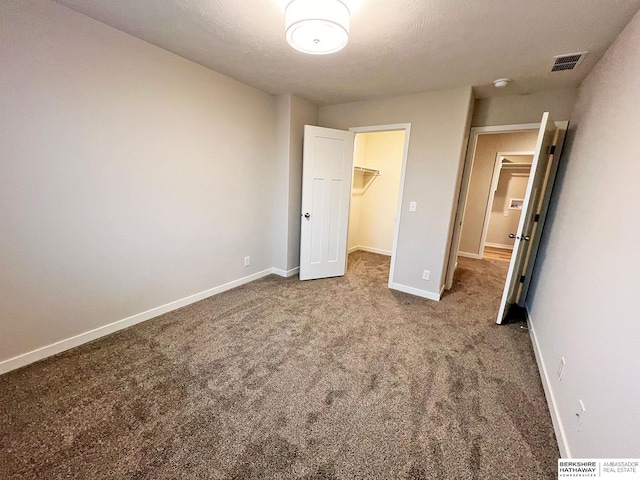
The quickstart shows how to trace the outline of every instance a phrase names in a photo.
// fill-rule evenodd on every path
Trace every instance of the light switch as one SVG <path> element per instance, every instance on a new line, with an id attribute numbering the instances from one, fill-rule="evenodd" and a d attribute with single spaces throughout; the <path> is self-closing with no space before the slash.
<path id="1" fill-rule="evenodd" d="M 409 211 L 412 212 L 416 212 L 417 206 L 417 202 L 413 201 L 409 203 Z"/>
<path id="2" fill-rule="evenodd" d="M 507 217 L 509 216 L 509 211 L 507 210 L 504 211 L 504 216 Z"/>

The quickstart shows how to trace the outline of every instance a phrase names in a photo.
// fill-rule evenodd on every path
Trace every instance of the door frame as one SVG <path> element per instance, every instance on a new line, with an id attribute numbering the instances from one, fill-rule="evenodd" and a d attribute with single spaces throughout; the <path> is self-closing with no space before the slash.
<path id="1" fill-rule="evenodd" d="M 535 123 L 515 124 L 491 126 L 473 127 L 470 129 L 469 138 L 460 188 L 459 198 L 451 244 L 450 243 L 449 257 L 445 285 L 446 290 L 452 289 L 454 275 L 457 264 L 457 259 L 458 255 L 474 258 L 481 258 L 467 253 L 463 254 L 459 254 L 459 247 L 466 208 L 471 175 L 475 157 L 479 135 L 492 134 L 517 133 L 528 130 L 538 130 L 540 127 L 540 122 Z"/>
<path id="2" fill-rule="evenodd" d="M 541 201 L 538 224 L 538 228 L 540 228 L 540 233 L 534 236 L 531 246 L 526 268 L 524 273 L 525 277 L 525 281 L 520 292 L 520 297 L 517 304 L 522 307 L 525 307 L 526 299 L 534 271 L 539 246 L 541 241 L 554 187 L 561 158 L 563 149 L 565 145 L 569 125 L 569 121 L 556 121 L 555 124 L 557 128 L 557 136 L 554 140 L 556 145 L 556 149 L 554 153 L 556 158 L 553 163 L 549 172 L 544 194 Z"/>
<path id="3" fill-rule="evenodd" d="M 404 131 L 405 133 L 399 190 L 398 193 L 394 231 L 388 285 L 392 289 L 395 268 L 399 229 L 401 221 L 402 205 L 404 190 L 410 138 L 411 123 L 402 123 L 398 124 L 392 124 L 356 127 L 349 128 L 349 131 L 356 134 L 363 133 L 388 132 L 391 131 Z M 352 161 L 352 169 L 355 161 L 355 151 Z"/>
<path id="4" fill-rule="evenodd" d="M 479 253 L 477 258 L 482 260 L 486 242 L 486 238 L 488 234 L 490 219 L 496 192 L 500 175 L 502 170 L 501 165 L 502 162 L 501 157 L 510 155 L 513 156 L 524 156 L 526 155 L 531 156 L 535 153 L 532 151 L 521 151 L 519 152 L 497 152 L 494 164 L 488 201 L 485 212 L 485 218 L 484 220 Z"/>

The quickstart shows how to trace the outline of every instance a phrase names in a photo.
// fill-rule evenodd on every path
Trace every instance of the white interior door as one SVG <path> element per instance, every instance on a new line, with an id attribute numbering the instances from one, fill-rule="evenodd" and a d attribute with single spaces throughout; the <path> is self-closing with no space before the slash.
<path id="1" fill-rule="evenodd" d="M 353 170 L 354 133 L 350 132 L 306 125 L 304 132 L 302 193 L 302 206 L 300 258 L 300 280 L 306 280 L 345 275 L 349 208 Z"/>
<path id="2" fill-rule="evenodd" d="M 535 229 L 536 217 L 539 212 L 541 198 L 544 196 L 544 192 L 550 170 L 550 159 L 553 154 L 552 147 L 556 134 L 557 129 L 548 112 L 544 112 L 542 119 L 536 145 L 519 224 L 515 237 L 514 247 L 508 271 L 497 320 L 498 325 L 504 322 L 510 306 L 518 301 L 518 296 L 520 292 L 527 260 L 530 251 L 532 235 L 541 233 L 541 229 Z"/>

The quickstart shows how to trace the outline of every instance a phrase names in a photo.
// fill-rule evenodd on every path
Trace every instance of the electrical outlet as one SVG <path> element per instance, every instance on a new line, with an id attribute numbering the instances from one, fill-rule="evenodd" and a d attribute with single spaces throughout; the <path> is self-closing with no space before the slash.
<path id="1" fill-rule="evenodd" d="M 250 265 L 250 256 L 246 256 L 245 258 L 244 256 L 244 266 L 246 267 Z"/>
<path id="2" fill-rule="evenodd" d="M 586 409 L 582 401 L 583 400 L 578 400 L 579 404 L 579 407 L 578 412 L 576 412 L 577 421 L 576 430 L 580 431 L 582 423 L 583 423 L 584 415 L 586 411 Z"/>
<path id="3" fill-rule="evenodd" d="M 565 358 L 563 357 L 561 357 L 559 366 L 557 372 L 558 380 L 561 381 L 562 381 L 563 373 L 566 363 Z"/>
<path id="4" fill-rule="evenodd" d="M 423 270 L 422 279 L 425 280 L 429 280 L 430 278 L 430 271 L 426 270 Z"/>

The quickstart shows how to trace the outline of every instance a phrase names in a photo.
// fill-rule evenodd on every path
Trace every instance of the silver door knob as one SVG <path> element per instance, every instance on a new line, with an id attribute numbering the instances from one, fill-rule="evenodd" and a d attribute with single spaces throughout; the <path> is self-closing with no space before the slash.
<path id="1" fill-rule="evenodd" d="M 304 214 L 304 217 L 308 219 L 311 216 L 310 213 L 308 213 L 308 212 Z"/>
<path id="2" fill-rule="evenodd" d="M 530 237 L 529 236 L 525 236 L 522 238 L 526 241 L 529 241 L 530 239 Z"/>
<path id="3" fill-rule="evenodd" d="M 516 235 L 512 233 L 510 235 L 509 233 L 509 238 L 513 239 L 516 238 Z"/>

